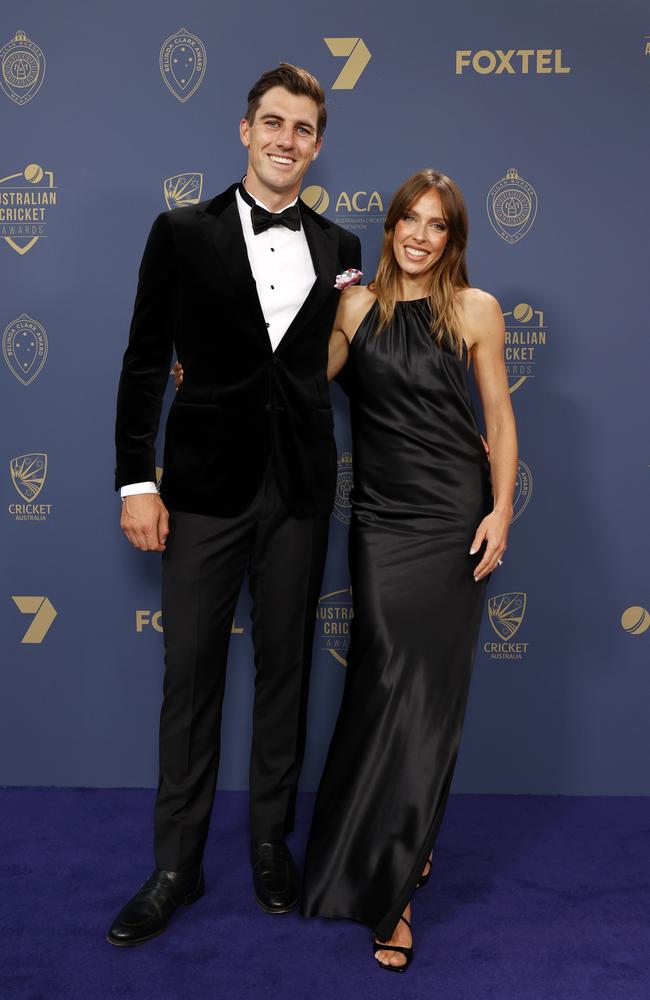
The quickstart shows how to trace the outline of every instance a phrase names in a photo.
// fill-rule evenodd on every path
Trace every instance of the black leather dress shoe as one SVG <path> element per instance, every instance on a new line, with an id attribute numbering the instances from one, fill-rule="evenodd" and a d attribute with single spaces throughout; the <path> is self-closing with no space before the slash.
<path id="1" fill-rule="evenodd" d="M 182 872 L 156 869 L 135 895 L 118 914 L 109 931 L 106 940 L 115 946 L 124 947 L 136 945 L 151 939 L 162 933 L 176 909 L 181 905 L 188 905 L 200 898 L 204 891 L 204 870 L 200 867 Z"/>
<path id="2" fill-rule="evenodd" d="M 256 902 L 266 913 L 288 913 L 297 907 L 299 878 L 297 869 L 287 846 L 283 841 L 267 842 L 254 841 L 251 850 L 251 859 L 253 867 L 253 877 Z"/>

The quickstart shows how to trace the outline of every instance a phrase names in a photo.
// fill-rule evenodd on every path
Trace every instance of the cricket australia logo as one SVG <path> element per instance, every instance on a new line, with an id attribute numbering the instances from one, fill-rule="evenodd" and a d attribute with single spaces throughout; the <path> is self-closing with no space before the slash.
<path id="1" fill-rule="evenodd" d="M 200 201 L 202 192 L 203 174 L 198 172 L 175 175 L 164 180 L 164 195 L 168 209 L 195 205 Z"/>
<path id="2" fill-rule="evenodd" d="M 525 236 L 531 228 L 536 218 L 538 203 L 537 194 L 532 186 L 520 177 L 516 169 L 512 168 L 488 192 L 486 205 L 488 217 L 495 232 L 507 243 L 514 244 Z"/>
<path id="3" fill-rule="evenodd" d="M 526 607 L 526 593 L 516 592 L 518 593 L 507 593 L 491 597 L 488 602 L 488 612 L 490 624 L 501 640 L 508 641 L 516 634 L 523 620 Z"/>

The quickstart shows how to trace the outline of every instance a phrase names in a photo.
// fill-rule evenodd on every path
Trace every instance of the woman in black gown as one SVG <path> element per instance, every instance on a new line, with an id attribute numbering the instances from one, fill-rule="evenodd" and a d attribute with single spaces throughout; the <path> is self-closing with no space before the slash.
<path id="1" fill-rule="evenodd" d="M 343 293 L 330 346 L 330 378 L 347 363 L 353 439 L 354 471 L 349 551 L 354 610 L 344 695 L 318 794 L 307 854 L 302 904 L 303 915 L 356 918 L 374 930 L 373 951 L 382 968 L 404 972 L 413 956 L 409 905 L 416 886 L 428 878 L 429 858 L 443 815 L 459 745 L 487 580 L 506 548 L 516 470 L 516 436 L 503 357 L 504 329 L 500 307 L 493 297 L 469 286 L 465 260 L 467 217 L 460 190 L 447 177 L 427 169 L 410 177 L 397 192 L 388 210 L 382 256 L 371 286 L 350 288 Z M 490 463 L 478 430 L 466 380 L 472 359 L 486 423 Z"/>

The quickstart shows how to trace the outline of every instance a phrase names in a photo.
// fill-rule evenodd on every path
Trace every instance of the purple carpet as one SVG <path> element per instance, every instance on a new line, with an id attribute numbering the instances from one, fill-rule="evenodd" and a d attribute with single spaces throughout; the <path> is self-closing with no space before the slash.
<path id="1" fill-rule="evenodd" d="M 374 967 L 368 930 L 350 921 L 302 920 L 298 915 L 266 916 L 254 903 L 247 857 L 247 799 L 244 793 L 219 793 L 205 862 L 207 890 L 201 901 L 177 914 L 164 935 L 136 949 L 116 949 L 103 941 L 110 919 L 151 871 L 150 826 L 154 792 L 135 790 L 8 789 L 0 792 L 2 814 L 0 882 L 0 997 L 30 1000 L 129 998 L 133 1000 L 185 1000 L 257 998 L 382 1000 L 386 998 L 464 1000 L 649 1000 L 650 988 L 650 799 L 452 796 L 435 853 L 432 876 L 414 903 L 415 959 L 407 974 L 399 977 Z M 301 860 L 313 799 L 304 795 L 292 847 Z"/>

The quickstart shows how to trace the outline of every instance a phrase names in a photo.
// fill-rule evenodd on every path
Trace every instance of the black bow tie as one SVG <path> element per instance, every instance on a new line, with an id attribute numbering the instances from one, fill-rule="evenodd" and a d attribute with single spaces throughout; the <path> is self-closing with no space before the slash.
<path id="1" fill-rule="evenodd" d="M 281 225 L 293 231 L 297 231 L 301 229 L 301 224 L 299 208 L 297 204 L 290 206 L 279 213 L 271 213 L 255 203 L 251 209 L 251 219 L 254 234 L 257 235 L 276 225 Z"/>

